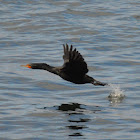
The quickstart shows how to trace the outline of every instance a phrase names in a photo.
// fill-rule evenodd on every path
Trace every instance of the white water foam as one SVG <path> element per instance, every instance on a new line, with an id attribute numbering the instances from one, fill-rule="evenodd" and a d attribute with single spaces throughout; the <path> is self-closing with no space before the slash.
<path id="1" fill-rule="evenodd" d="M 109 85 L 112 89 L 112 90 L 109 96 L 107 97 L 111 100 L 121 100 L 125 97 L 124 92 L 124 90 L 120 89 L 120 86 L 115 84 L 109 84 Z"/>

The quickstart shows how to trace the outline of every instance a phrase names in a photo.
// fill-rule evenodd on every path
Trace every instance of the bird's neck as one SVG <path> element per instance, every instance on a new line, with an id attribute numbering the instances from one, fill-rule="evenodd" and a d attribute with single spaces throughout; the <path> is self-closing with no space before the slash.
<path id="1" fill-rule="evenodd" d="M 33 65 L 32 69 L 39 69 L 46 70 L 52 73 L 57 74 L 57 69 L 56 71 L 55 67 L 53 67 L 45 63 L 33 63 Z"/>

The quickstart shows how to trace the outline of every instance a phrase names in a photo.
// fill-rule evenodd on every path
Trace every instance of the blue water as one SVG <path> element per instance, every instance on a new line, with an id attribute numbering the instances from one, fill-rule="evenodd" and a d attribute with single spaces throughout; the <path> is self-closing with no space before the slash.
<path id="1" fill-rule="evenodd" d="M 139 74 L 140 66 L 140 42 L 139 38 L 140 30 L 140 0 L 117 1 L 113 0 L 106 1 L 96 0 L 53 1 L 21 0 L 5 0 L 0 2 L 0 68 L 1 66 L 0 77 L 1 81 L 0 86 L 0 139 L 9 140 L 15 139 L 20 140 L 59 140 L 66 139 L 75 140 L 79 139 L 118 140 L 126 139 L 129 140 L 139 140 L 140 136 L 140 93 L 140 78 Z M 125 96 L 123 99 L 117 99 L 113 100 L 108 98 L 111 93 L 116 90 L 111 87 L 96 87 L 90 84 L 78 85 L 65 81 L 59 77 L 46 71 L 28 69 L 19 66 L 26 64 L 36 62 L 43 62 L 55 66 L 61 66 L 63 63 L 63 51 L 62 44 L 72 44 L 83 56 L 88 65 L 89 71 L 89 75 L 100 81 L 106 82 L 118 86 L 120 90 L 118 92 L 122 91 Z"/>

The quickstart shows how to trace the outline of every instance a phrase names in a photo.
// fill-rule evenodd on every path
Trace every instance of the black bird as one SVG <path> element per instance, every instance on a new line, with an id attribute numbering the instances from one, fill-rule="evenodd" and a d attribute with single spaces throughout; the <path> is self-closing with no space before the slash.
<path id="1" fill-rule="evenodd" d="M 82 56 L 76 49 L 76 47 L 74 50 L 72 44 L 70 47 L 66 44 L 67 45 L 63 45 L 64 50 L 64 54 L 63 56 L 64 62 L 63 66 L 59 67 L 54 67 L 49 65 L 45 63 L 33 63 L 25 65 L 22 65 L 22 66 L 34 69 L 39 69 L 46 70 L 57 75 L 58 75 L 65 80 L 69 81 L 76 84 L 80 84 L 91 83 L 95 85 L 98 85 L 103 86 L 107 85 L 107 83 L 103 83 L 99 81 L 98 81 L 91 77 L 87 75 L 88 71 L 87 65 Z"/>

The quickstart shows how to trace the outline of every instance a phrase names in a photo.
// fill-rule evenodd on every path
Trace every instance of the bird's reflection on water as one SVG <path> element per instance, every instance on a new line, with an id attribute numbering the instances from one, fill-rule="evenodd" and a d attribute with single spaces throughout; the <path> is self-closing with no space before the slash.
<path id="1" fill-rule="evenodd" d="M 65 111 L 76 111 L 76 109 L 82 109 L 84 108 L 80 107 L 81 104 L 76 103 L 72 103 L 70 104 L 60 104 L 62 105 L 58 106 L 58 110 Z"/>
<path id="2" fill-rule="evenodd" d="M 90 107 L 90 106 L 85 105 L 77 103 L 70 103 L 68 104 L 62 104 L 59 106 L 57 106 L 57 110 L 61 111 L 69 115 L 68 120 L 66 121 L 68 121 L 70 125 L 66 126 L 68 129 L 69 127 L 69 129 L 74 131 L 75 132 L 69 135 L 70 136 L 83 136 L 81 131 L 79 130 L 86 129 L 88 125 L 87 123 L 90 122 L 90 118 L 89 115 L 86 114 L 90 113 L 88 112 L 95 113 L 98 111 L 102 111 L 99 108 L 99 106 Z"/>

